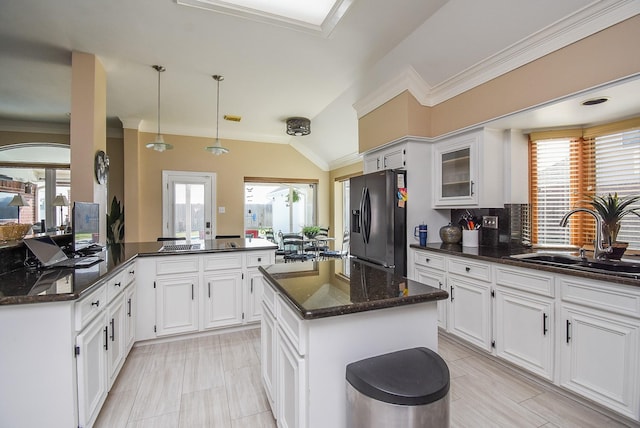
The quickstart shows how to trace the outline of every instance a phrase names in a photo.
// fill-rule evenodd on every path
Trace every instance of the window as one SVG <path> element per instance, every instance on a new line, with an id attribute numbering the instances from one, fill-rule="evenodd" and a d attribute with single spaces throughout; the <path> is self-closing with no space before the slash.
<path id="1" fill-rule="evenodd" d="M 581 213 L 573 215 L 567 228 L 560 227 L 559 223 L 564 214 L 571 209 L 581 206 L 590 208 L 587 195 L 604 195 L 617 192 L 619 196 L 640 195 L 640 129 L 621 132 L 601 132 L 597 130 L 561 131 L 566 135 L 556 138 L 536 138 L 536 134 L 532 134 L 530 148 L 531 170 L 531 235 L 533 244 L 557 246 L 592 244 L 595 238 L 595 230 L 593 217 Z M 629 215 L 623 218 L 618 240 L 629 242 L 629 249 L 640 249 L 640 217 Z M 636 204 L 633 208 L 640 209 L 640 204 Z M 604 126 L 599 129 L 611 127 Z"/>
<path id="2" fill-rule="evenodd" d="M 245 183 L 245 215 L 244 220 L 245 236 L 264 237 L 267 231 L 272 231 L 276 237 L 281 233 L 299 233 L 305 225 L 316 225 L 317 217 L 316 211 L 317 199 L 317 183 L 303 180 L 299 182 L 285 180 L 253 179 L 246 178 Z"/>

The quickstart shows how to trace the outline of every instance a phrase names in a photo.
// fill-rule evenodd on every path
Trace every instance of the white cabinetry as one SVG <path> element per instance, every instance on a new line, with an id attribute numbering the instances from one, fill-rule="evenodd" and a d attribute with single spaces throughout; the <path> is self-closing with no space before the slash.
<path id="1" fill-rule="evenodd" d="M 640 355 L 640 294 L 637 289 L 632 291 L 616 285 L 575 279 L 570 277 L 560 277 L 560 285 L 563 299 L 559 327 L 564 331 L 560 342 L 561 372 L 560 384 L 564 387 L 596 401 L 637 421 L 640 417 L 640 371 L 639 367 Z"/>
<path id="2" fill-rule="evenodd" d="M 106 311 L 108 330 L 108 336 L 107 363 L 109 379 L 109 389 L 112 385 L 124 362 L 126 354 L 126 317 L 124 296 L 120 295 L 109 304 Z"/>
<path id="3" fill-rule="evenodd" d="M 262 274 L 259 272 L 258 267 L 275 263 L 275 251 L 254 251 L 256 252 L 247 253 L 245 257 L 246 264 L 245 287 L 245 322 L 259 322 L 261 318 L 262 308 L 261 304 L 264 287 Z"/>
<path id="4" fill-rule="evenodd" d="M 553 276 L 537 271 L 500 266 L 496 266 L 495 313 L 495 339 L 496 355 L 527 369 L 551 381 L 554 381 L 553 362 L 555 329 L 554 325 Z"/>
<path id="5" fill-rule="evenodd" d="M 435 288 L 443 289 L 449 292 L 446 280 L 445 269 L 445 260 L 444 256 L 416 250 L 409 256 L 413 258 L 413 275 L 412 279 Z M 438 310 L 438 326 L 443 329 L 447 329 L 448 304 L 448 300 L 442 300 L 437 302 Z"/>
<path id="6" fill-rule="evenodd" d="M 156 280 L 157 297 L 156 301 L 157 331 L 157 336 L 162 336 L 193 332 L 198 330 L 198 304 L 196 298 L 199 279 L 198 274 L 182 274 L 180 275 L 167 275 L 159 276 Z"/>
<path id="7" fill-rule="evenodd" d="M 447 280 L 450 294 L 449 321 L 449 331 L 485 350 L 490 351 L 492 339 L 491 324 L 491 274 L 490 265 L 458 258 L 447 258 L 448 273 Z"/>
<path id="8" fill-rule="evenodd" d="M 504 144 L 502 131 L 494 130 L 485 128 L 465 134 L 452 137 L 436 143 L 434 148 L 433 181 L 435 188 L 433 207 L 438 208 L 472 207 L 501 208 L 504 204 Z"/>
<path id="9" fill-rule="evenodd" d="M 365 174 L 382 170 L 393 169 L 403 169 L 406 165 L 405 159 L 406 153 L 406 149 L 405 144 L 401 143 L 392 144 L 384 148 L 373 151 L 365 154 L 364 159 L 363 171 Z"/>
<path id="10" fill-rule="evenodd" d="M 209 272 L 204 275 L 204 286 L 203 311 L 204 319 L 203 328 L 206 329 L 242 324 L 242 272 L 239 270 L 220 270 L 222 271 Z"/>

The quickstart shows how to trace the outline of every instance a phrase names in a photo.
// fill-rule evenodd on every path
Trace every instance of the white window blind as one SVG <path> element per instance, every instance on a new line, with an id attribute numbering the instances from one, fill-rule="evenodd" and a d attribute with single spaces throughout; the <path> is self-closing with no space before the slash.
<path id="1" fill-rule="evenodd" d="M 640 130 L 618 133 L 595 138 L 596 182 L 596 194 L 601 195 L 613 194 L 617 192 L 619 196 L 640 195 Z M 629 249 L 640 249 L 640 218 L 630 213 L 622 219 L 620 231 L 618 235 L 618 241 L 629 242 Z M 636 208 L 640 213 L 640 202 L 628 208 Z"/>
<path id="2" fill-rule="evenodd" d="M 532 186 L 536 186 L 535 198 L 532 202 L 534 211 L 532 218 L 535 223 L 533 227 L 537 235 L 537 244 L 548 245 L 570 245 L 569 229 L 558 226 L 565 213 L 570 209 L 571 193 L 570 183 L 571 179 L 570 168 L 571 160 L 570 139 L 565 139 L 553 140 L 543 140 L 534 142 L 534 150 L 532 150 L 532 163 L 537 168 L 532 177 Z"/>

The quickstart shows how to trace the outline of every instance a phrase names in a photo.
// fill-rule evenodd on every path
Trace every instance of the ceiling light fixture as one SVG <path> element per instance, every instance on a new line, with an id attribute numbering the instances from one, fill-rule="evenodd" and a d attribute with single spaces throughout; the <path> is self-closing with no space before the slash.
<path id="1" fill-rule="evenodd" d="M 164 142 L 164 140 L 160 132 L 160 74 L 166 70 L 165 67 L 158 65 L 151 66 L 158 72 L 158 90 L 157 113 L 157 133 L 156 137 L 154 141 L 146 144 L 146 148 L 152 149 L 156 151 L 162 152 L 173 149 L 173 145 Z"/>
<path id="2" fill-rule="evenodd" d="M 286 120 L 286 131 L 288 135 L 299 136 L 304 136 L 310 134 L 310 119 L 303 117 L 291 117 Z"/>
<path id="3" fill-rule="evenodd" d="M 204 149 L 216 155 L 225 154 L 229 152 L 229 149 L 221 146 L 219 138 L 219 111 L 220 89 L 220 81 L 224 80 L 224 76 L 220 75 L 212 75 L 213 79 L 217 81 L 217 93 L 216 116 L 216 137 L 214 145 L 207 147 Z"/>

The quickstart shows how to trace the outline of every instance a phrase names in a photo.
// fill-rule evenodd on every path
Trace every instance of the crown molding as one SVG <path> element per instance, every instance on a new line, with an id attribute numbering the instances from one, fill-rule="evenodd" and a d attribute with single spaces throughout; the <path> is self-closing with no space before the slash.
<path id="1" fill-rule="evenodd" d="M 427 106 L 433 106 L 502 75 L 616 24 L 634 16 L 640 13 L 640 3 L 636 0 L 602 0 L 594 3 L 557 22 L 487 58 L 458 74 L 434 86 L 428 97 Z"/>
<path id="2" fill-rule="evenodd" d="M 553 52 L 634 16 L 640 14 L 640 0 L 600 0 L 579 10 L 570 16 L 543 29 L 470 67 L 445 81 L 430 87 L 410 65 L 399 74 L 362 99 L 353 104 L 359 118 L 374 110 L 407 89 L 422 105 L 431 107 L 447 100 Z"/>
<path id="3" fill-rule="evenodd" d="M 403 92 L 408 90 L 421 104 L 426 105 L 431 89 L 412 66 L 407 66 L 405 69 L 367 96 L 353 104 L 354 109 L 356 110 L 358 119 L 369 113 Z"/>
<path id="4" fill-rule="evenodd" d="M 363 155 L 355 152 L 350 154 L 346 155 L 334 160 L 329 163 L 329 170 L 333 170 L 354 164 L 363 161 Z"/>

